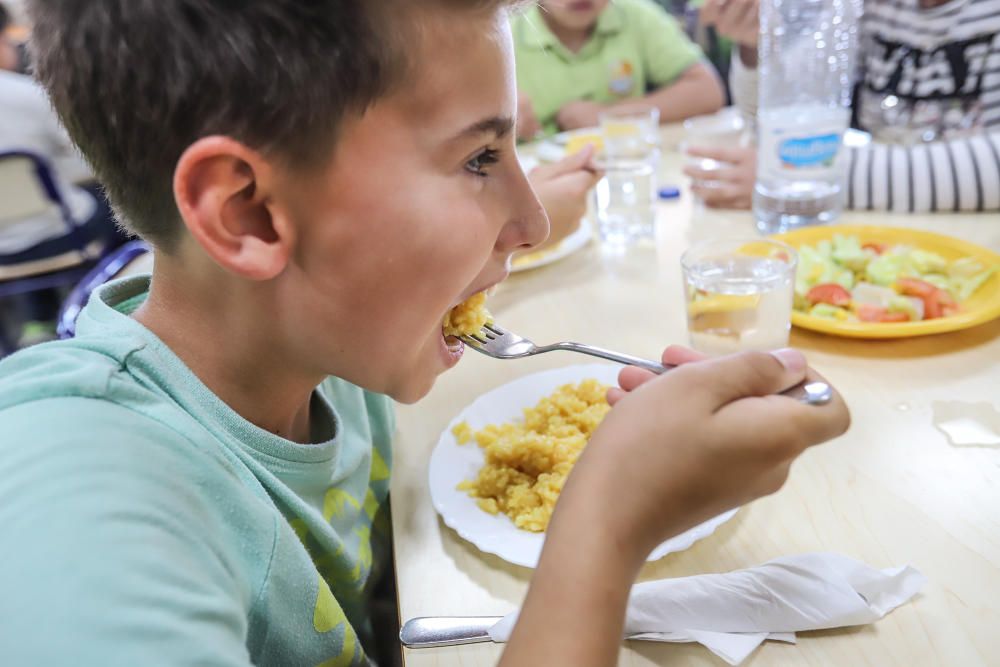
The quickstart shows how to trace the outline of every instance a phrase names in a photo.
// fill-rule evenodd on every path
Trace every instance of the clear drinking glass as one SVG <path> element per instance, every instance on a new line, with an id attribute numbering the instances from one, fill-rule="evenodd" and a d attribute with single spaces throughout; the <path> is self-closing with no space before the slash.
<path id="1" fill-rule="evenodd" d="M 691 347 L 708 355 L 722 355 L 743 350 L 774 350 L 788 345 L 797 258 L 794 249 L 783 243 L 767 240 L 711 240 L 693 246 L 683 254 L 681 261 L 684 276 L 688 325 Z"/>
<path id="2" fill-rule="evenodd" d="M 599 237 L 604 244 L 615 246 L 622 246 L 640 238 L 652 238 L 654 234 L 656 191 L 655 168 L 649 161 L 614 159 L 599 164 L 605 174 L 594 190 L 595 206 Z"/>
<path id="3" fill-rule="evenodd" d="M 654 158 L 659 146 L 659 109 L 651 106 L 637 105 L 600 112 L 599 120 L 604 146 L 604 154 L 610 158 L 647 159 Z"/>
<path id="4" fill-rule="evenodd" d="M 683 124 L 685 135 L 680 148 L 687 164 L 705 171 L 714 172 L 731 165 L 729 163 L 708 158 L 691 156 L 687 154 L 689 148 L 729 148 L 747 146 L 750 140 L 747 123 L 741 111 L 734 107 L 728 107 L 716 113 L 689 118 Z M 710 179 L 698 181 L 703 187 L 718 187 L 721 182 Z"/>

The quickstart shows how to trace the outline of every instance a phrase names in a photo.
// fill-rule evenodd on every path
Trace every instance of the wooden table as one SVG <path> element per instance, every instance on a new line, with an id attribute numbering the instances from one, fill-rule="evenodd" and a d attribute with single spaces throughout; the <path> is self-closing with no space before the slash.
<path id="1" fill-rule="evenodd" d="M 965 332 L 899 341 L 867 342 L 793 331 L 792 341 L 843 392 L 853 413 L 853 428 L 840 440 L 807 452 L 794 467 L 788 484 L 778 494 L 749 505 L 708 539 L 645 567 L 640 580 L 729 571 L 792 553 L 825 550 L 843 553 L 881 568 L 910 563 L 930 579 L 921 596 L 872 626 L 801 634 L 797 646 L 767 642 L 747 661 L 747 665 L 903 665 L 1000 665 L 1000 447 L 957 447 L 934 426 L 935 418 L 955 413 L 985 422 L 1000 434 L 1000 320 Z M 685 191 L 680 200 L 660 204 L 655 245 L 633 248 L 620 258 L 603 254 L 597 244 L 548 267 L 511 276 L 489 304 L 504 326 L 543 341 L 575 339 L 654 358 L 667 343 L 686 341 L 678 255 L 695 240 L 716 235 L 744 235 L 754 233 L 749 212 L 702 212 Z M 558 352 L 522 361 L 502 362 L 469 352 L 457 368 L 441 377 L 432 393 L 418 405 L 400 407 L 391 500 L 401 618 L 441 615 L 502 615 L 522 601 L 532 572 L 479 551 L 442 524 L 430 503 L 426 470 L 431 450 L 448 421 L 477 395 L 523 375 L 587 360 Z M 948 233 L 1000 251 L 1000 215 L 897 216 L 850 212 L 842 221 L 905 226 Z M 619 665 L 725 665 L 701 646 L 626 642 Z M 447 648 L 403 651 L 408 667 L 493 666 L 503 647 L 481 644 Z M 666 130 L 662 183 L 683 184 L 674 129 Z"/>

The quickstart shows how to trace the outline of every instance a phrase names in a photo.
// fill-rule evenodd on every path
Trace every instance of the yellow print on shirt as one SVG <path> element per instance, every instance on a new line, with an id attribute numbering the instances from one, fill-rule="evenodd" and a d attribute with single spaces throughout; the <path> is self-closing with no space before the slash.
<path id="1" fill-rule="evenodd" d="M 343 635 L 340 653 L 317 666 L 318 667 L 348 667 L 353 664 L 356 656 L 358 643 L 354 632 L 326 582 L 320 577 L 318 581 L 318 593 L 313 622 L 315 630 L 320 633 L 325 633 L 342 628 Z"/>
<path id="2" fill-rule="evenodd" d="M 633 92 L 635 87 L 634 66 L 630 61 L 622 59 L 613 63 L 609 69 L 609 77 L 608 90 L 611 95 L 624 98 L 630 96 Z"/>
<path id="3" fill-rule="evenodd" d="M 389 468 L 380 452 L 376 448 L 372 450 L 372 458 L 371 473 L 370 477 L 371 481 L 379 481 L 388 479 L 390 475 Z"/>
<path id="4" fill-rule="evenodd" d="M 322 512 L 324 519 L 329 522 L 335 515 L 339 518 L 351 518 L 344 515 L 348 508 L 356 512 L 362 507 L 355 497 L 346 491 L 337 487 L 331 487 L 324 496 Z"/>

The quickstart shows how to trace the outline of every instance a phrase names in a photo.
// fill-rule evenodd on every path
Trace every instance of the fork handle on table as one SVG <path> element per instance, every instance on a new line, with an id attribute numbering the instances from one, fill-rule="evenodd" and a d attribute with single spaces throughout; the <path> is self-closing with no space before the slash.
<path id="1" fill-rule="evenodd" d="M 401 643 L 408 648 L 430 648 L 492 641 L 488 630 L 503 618 L 498 617 L 422 617 L 411 619 L 402 626 L 400 636 Z"/>
<path id="2" fill-rule="evenodd" d="M 541 353 L 556 350 L 572 351 L 597 357 L 627 365 L 636 366 L 650 371 L 657 374 L 661 374 L 676 367 L 665 365 L 649 360 L 621 353 L 615 352 L 595 346 L 573 342 L 563 342 L 539 347 L 536 353 Z M 832 388 L 825 382 L 804 382 L 781 393 L 781 395 L 812 405 L 823 405 L 829 402 L 833 395 Z"/>

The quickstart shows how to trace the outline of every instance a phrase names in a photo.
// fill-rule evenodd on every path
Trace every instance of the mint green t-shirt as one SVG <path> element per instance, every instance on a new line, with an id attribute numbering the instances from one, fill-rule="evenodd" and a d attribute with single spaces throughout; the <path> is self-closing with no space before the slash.
<path id="1" fill-rule="evenodd" d="M 367 635 L 367 585 L 388 534 L 385 514 L 393 423 L 390 400 L 336 379 L 326 380 L 313 394 L 313 445 L 296 444 L 252 425 L 223 403 L 151 332 L 129 316 L 145 298 L 150 278 L 143 276 L 108 284 L 97 291 L 80 317 L 77 338 L 33 347 L 0 361 L 0 662 L 11 665 L 70 665 L 131 666 L 362 665 L 368 662 L 361 642 Z"/>
<path id="2" fill-rule="evenodd" d="M 598 18 L 591 37 L 578 53 L 573 53 L 562 44 L 545 23 L 540 8 L 536 6 L 514 18 L 512 24 L 518 89 L 529 97 L 537 117 L 546 133 L 558 131 L 555 118 L 558 111 L 569 102 L 581 100 L 609 103 L 643 96 L 649 91 L 671 83 L 686 70 L 703 58 L 700 49 L 690 41 L 676 21 L 664 10 L 650 0 L 613 0 Z"/>

